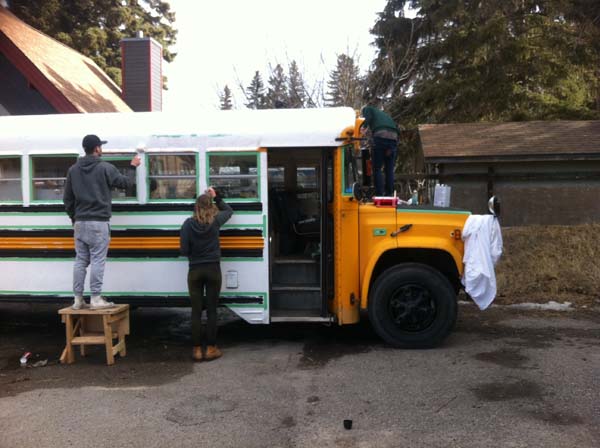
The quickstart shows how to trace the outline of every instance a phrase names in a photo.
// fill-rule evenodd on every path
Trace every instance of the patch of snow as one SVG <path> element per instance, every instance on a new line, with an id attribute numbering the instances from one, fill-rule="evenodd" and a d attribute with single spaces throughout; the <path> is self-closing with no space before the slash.
<path id="1" fill-rule="evenodd" d="M 571 302 L 558 303 L 554 301 L 550 301 L 546 303 L 523 303 L 507 305 L 493 305 L 494 308 L 509 308 L 516 309 L 535 310 L 558 311 L 570 311 L 574 310 Z M 467 301 L 458 301 L 458 305 L 470 305 L 474 303 Z"/>
<path id="2" fill-rule="evenodd" d="M 573 310 L 571 302 L 558 303 L 554 301 L 550 301 L 544 304 L 534 303 L 524 303 L 508 305 L 506 306 L 507 308 L 528 309 L 546 310 L 555 311 L 566 311 Z"/>

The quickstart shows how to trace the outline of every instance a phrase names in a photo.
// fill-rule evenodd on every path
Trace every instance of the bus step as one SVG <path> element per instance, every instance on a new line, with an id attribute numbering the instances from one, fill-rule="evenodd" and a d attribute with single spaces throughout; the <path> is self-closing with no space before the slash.
<path id="1" fill-rule="evenodd" d="M 270 318 L 271 322 L 304 322 L 327 323 L 332 322 L 332 317 L 322 317 L 319 310 L 308 310 L 286 309 L 278 309 L 276 310 L 272 310 Z"/>
<path id="2" fill-rule="evenodd" d="M 303 285 L 292 285 L 288 284 L 284 285 L 279 284 L 277 285 L 273 285 L 271 289 L 272 292 L 283 292 L 287 291 L 292 292 L 316 292 L 320 291 L 320 287 L 317 285 L 309 285 L 311 286 Z"/>
<path id="3" fill-rule="evenodd" d="M 285 284 L 318 284 L 320 277 L 320 265 L 318 261 L 311 258 L 288 258 L 278 258 L 274 260 L 272 267 L 272 278 L 274 283 Z"/>
<path id="4" fill-rule="evenodd" d="M 331 323 L 332 319 L 329 317 L 297 316 L 291 316 L 287 317 L 285 316 L 273 317 L 273 315 L 270 319 L 271 323 L 284 322 L 303 322 L 326 323 Z"/>
<path id="5" fill-rule="evenodd" d="M 271 309 L 307 310 L 312 309 L 320 310 L 322 305 L 322 299 L 320 287 L 293 286 L 281 285 L 279 286 L 273 286 L 271 289 L 270 299 Z"/>

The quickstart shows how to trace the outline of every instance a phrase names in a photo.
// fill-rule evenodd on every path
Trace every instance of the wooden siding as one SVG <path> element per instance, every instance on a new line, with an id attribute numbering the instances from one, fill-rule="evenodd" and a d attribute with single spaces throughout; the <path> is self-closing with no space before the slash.
<path id="1" fill-rule="evenodd" d="M 133 38 L 131 39 L 123 39 L 122 43 L 123 91 L 123 98 L 132 109 L 137 112 L 148 111 L 160 111 L 162 107 L 162 46 L 151 38 Z"/>
<path id="2" fill-rule="evenodd" d="M 600 222 L 600 161 L 596 160 L 585 161 L 530 163 L 457 163 L 438 165 L 441 170 L 439 182 L 452 185 L 451 206 L 469 209 L 475 213 L 486 213 L 489 193 L 500 197 L 502 209 L 501 221 L 504 226 L 539 225 L 570 225 Z"/>
<path id="3" fill-rule="evenodd" d="M 162 111 L 162 46 L 155 41 L 151 40 L 151 64 L 150 68 L 151 98 L 151 111 Z"/>

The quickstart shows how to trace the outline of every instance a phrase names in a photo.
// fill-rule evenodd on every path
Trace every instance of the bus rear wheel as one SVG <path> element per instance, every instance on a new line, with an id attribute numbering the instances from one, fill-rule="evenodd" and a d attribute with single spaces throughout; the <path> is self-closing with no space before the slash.
<path id="1" fill-rule="evenodd" d="M 448 279 L 438 271 L 426 265 L 409 263 L 388 268 L 376 279 L 369 297 L 368 312 L 371 323 L 377 334 L 390 345 L 401 348 L 431 348 L 440 345 L 453 328 L 457 315 L 456 294 Z"/>

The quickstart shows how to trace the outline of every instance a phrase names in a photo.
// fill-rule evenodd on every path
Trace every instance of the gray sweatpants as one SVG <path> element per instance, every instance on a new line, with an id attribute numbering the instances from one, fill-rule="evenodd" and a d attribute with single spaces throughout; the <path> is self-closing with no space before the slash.
<path id="1" fill-rule="evenodd" d="M 101 296 L 105 264 L 110 238 L 110 227 L 108 222 L 102 221 L 76 221 L 74 227 L 74 232 L 76 256 L 73 274 L 73 291 L 75 296 L 83 297 L 84 286 L 87 268 L 91 263 L 90 274 L 90 287 L 92 296 Z"/>

